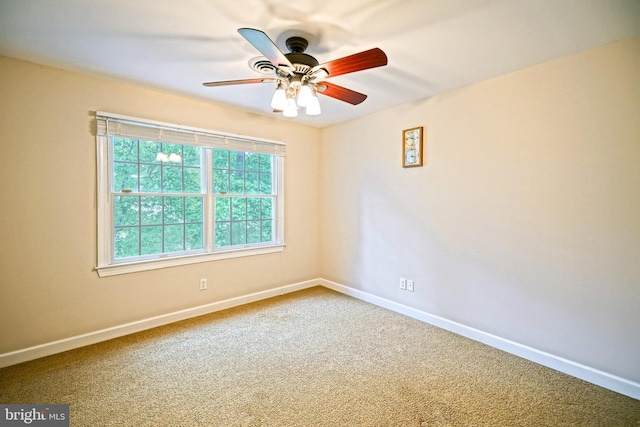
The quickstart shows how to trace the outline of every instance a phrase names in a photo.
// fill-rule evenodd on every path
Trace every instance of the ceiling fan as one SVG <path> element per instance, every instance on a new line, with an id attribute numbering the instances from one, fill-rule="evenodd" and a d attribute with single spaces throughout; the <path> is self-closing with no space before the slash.
<path id="1" fill-rule="evenodd" d="M 276 77 L 265 77 L 237 80 L 210 82 L 203 83 L 204 86 L 210 87 L 245 84 L 278 82 L 270 106 L 277 112 L 282 112 L 285 117 L 297 117 L 299 107 L 305 108 L 307 116 L 320 114 L 320 105 L 317 97 L 318 93 L 355 105 L 359 104 L 366 99 L 367 95 L 324 81 L 327 78 L 386 65 L 388 56 L 380 49 L 375 48 L 321 64 L 312 56 L 305 53 L 308 43 L 306 39 L 296 36 L 286 39 L 286 45 L 290 52 L 285 55 L 263 31 L 250 28 L 240 28 L 238 32 L 265 57 L 255 58 L 252 67 L 258 71 L 269 73 L 274 72 Z"/>

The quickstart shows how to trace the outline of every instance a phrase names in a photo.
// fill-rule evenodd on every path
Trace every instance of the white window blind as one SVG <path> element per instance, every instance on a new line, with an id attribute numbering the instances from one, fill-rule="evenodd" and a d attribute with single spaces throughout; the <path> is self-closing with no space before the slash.
<path id="1" fill-rule="evenodd" d="M 222 149 L 285 156 L 286 152 L 286 145 L 282 142 L 245 136 L 212 131 L 184 126 L 178 126 L 166 123 L 145 120 L 99 111 L 96 114 L 98 136 L 115 137 L 124 137 L 145 140 L 178 144 L 196 145 Z"/>

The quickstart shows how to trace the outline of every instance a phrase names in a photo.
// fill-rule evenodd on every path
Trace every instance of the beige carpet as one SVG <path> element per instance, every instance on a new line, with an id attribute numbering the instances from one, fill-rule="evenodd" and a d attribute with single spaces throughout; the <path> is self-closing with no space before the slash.
<path id="1" fill-rule="evenodd" d="M 70 403 L 71 426 L 491 426 L 640 426 L 640 402 L 387 310 L 319 287 L 185 321 L 0 370 L 0 403 Z"/>

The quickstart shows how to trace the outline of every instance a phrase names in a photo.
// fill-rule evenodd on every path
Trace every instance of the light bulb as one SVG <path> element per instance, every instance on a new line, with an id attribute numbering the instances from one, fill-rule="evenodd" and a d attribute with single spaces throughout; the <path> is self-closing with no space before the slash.
<path id="1" fill-rule="evenodd" d="M 305 84 L 300 87 L 298 95 L 298 103 L 297 101 L 298 106 L 303 107 L 307 107 L 313 95 L 312 96 L 312 91 L 309 85 Z"/>
<path id="2" fill-rule="evenodd" d="M 283 110 L 283 115 L 286 117 L 295 117 L 298 115 L 297 108 L 294 98 L 288 98 L 286 101 L 286 105 Z"/>

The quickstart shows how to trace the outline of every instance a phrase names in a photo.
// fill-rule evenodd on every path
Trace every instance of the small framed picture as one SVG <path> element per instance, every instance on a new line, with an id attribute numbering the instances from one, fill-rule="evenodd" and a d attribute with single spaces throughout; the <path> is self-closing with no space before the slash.
<path id="1" fill-rule="evenodd" d="M 417 127 L 403 130 L 402 135 L 402 164 L 403 168 L 423 166 L 423 126 Z"/>

